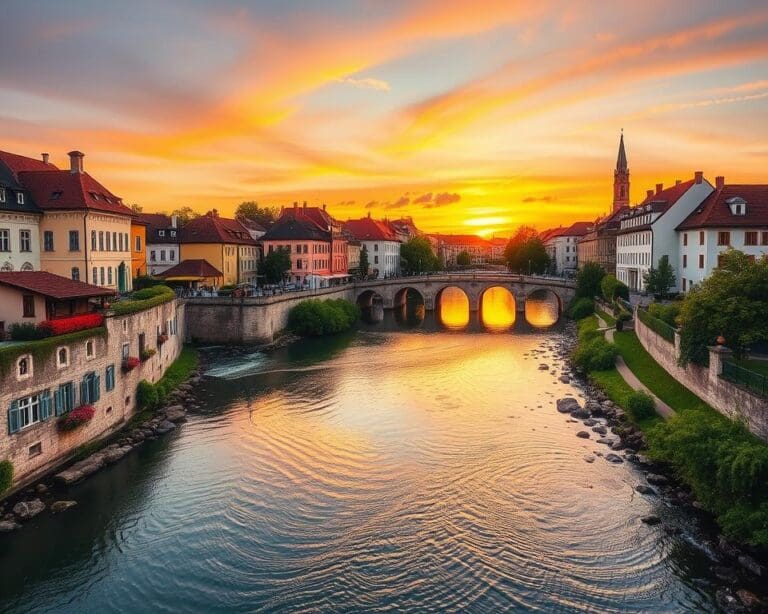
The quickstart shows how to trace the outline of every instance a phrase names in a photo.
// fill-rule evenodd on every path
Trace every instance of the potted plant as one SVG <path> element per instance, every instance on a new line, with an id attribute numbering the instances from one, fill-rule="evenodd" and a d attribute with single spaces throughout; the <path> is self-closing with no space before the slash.
<path id="1" fill-rule="evenodd" d="M 145 348 L 140 354 L 140 359 L 143 361 L 149 360 L 150 358 L 156 354 L 156 350 L 153 348 Z"/>
<path id="2" fill-rule="evenodd" d="M 126 373 L 131 371 L 135 368 L 140 364 L 140 360 L 136 357 L 129 357 L 124 359 L 122 363 L 122 370 Z"/>
<path id="3" fill-rule="evenodd" d="M 169 337 L 166 333 L 162 333 L 158 335 L 157 340 L 158 345 L 161 345 L 168 341 Z"/>
<path id="4" fill-rule="evenodd" d="M 61 431 L 68 431 L 73 430 L 90 421 L 95 416 L 95 410 L 93 406 L 88 404 L 84 404 L 72 410 L 59 419 L 58 424 L 58 429 Z"/>

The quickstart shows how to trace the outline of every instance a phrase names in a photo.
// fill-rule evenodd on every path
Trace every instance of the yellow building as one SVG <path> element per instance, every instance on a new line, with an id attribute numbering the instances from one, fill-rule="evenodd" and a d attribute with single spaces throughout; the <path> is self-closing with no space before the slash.
<path id="1" fill-rule="evenodd" d="M 40 269 L 52 273 L 123 292 L 131 290 L 131 211 L 121 200 L 83 170 L 83 153 L 74 150 L 69 153 L 70 170 L 61 170 L 46 160 L 44 170 L 40 168 L 39 161 L 15 155 L 13 171 L 22 185 L 30 192 L 35 203 L 44 212 L 39 226 L 43 245 L 40 257 Z"/>
<path id="2" fill-rule="evenodd" d="M 257 244 L 245 227 L 236 220 L 219 217 L 218 212 L 214 210 L 205 215 L 192 219 L 180 229 L 180 258 L 182 262 L 186 260 L 204 260 L 223 274 L 223 285 L 234 285 L 255 279 L 255 268 L 257 264 Z M 241 267 L 241 261 L 249 260 L 248 268 Z"/>
<path id="3" fill-rule="evenodd" d="M 147 274 L 146 243 L 146 224 L 137 218 L 131 219 L 131 237 L 130 241 L 131 255 L 131 273 L 133 278 Z"/>

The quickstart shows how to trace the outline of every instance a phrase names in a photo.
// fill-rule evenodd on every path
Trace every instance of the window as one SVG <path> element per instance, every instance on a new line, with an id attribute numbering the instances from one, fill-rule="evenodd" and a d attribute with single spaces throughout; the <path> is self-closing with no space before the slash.
<path id="1" fill-rule="evenodd" d="M 176 232 L 175 230 L 171 230 L 170 232 L 170 236 L 172 237 L 176 237 Z"/>
<path id="2" fill-rule="evenodd" d="M 705 235 L 704 231 L 700 231 L 699 234 L 699 245 L 704 245 L 705 241 Z"/>
<path id="3" fill-rule="evenodd" d="M 94 358 L 95 354 L 94 347 L 94 341 L 89 339 L 86 343 L 86 358 Z"/>
<path id="4" fill-rule="evenodd" d="M 164 250 L 160 250 L 160 258 L 161 262 L 162 262 L 166 260 L 166 251 Z"/>
<path id="5" fill-rule="evenodd" d="M 103 231 L 99 231 L 99 251 L 104 251 L 104 235 Z"/>
<path id="6" fill-rule="evenodd" d="M 44 231 L 43 235 L 44 239 L 44 251 L 54 251 L 54 236 L 52 231 Z"/>
<path id="7" fill-rule="evenodd" d="M 685 253 L 683 256 L 683 268 L 686 268 L 687 266 L 687 256 Z"/>
<path id="8" fill-rule="evenodd" d="M 97 238 L 96 231 L 92 229 L 91 234 L 91 249 L 94 251 L 98 250 L 97 249 Z"/>
<path id="9" fill-rule="evenodd" d="M 21 192 L 17 193 L 17 199 L 16 197 L 17 203 L 17 204 L 22 205 L 23 205 L 25 201 L 23 192 L 22 194 Z"/>
<path id="10" fill-rule="evenodd" d="M 112 241 L 110 232 L 106 232 L 106 251 L 112 251 Z"/>
<path id="11" fill-rule="evenodd" d="M 79 281 L 80 279 L 80 271 L 78 267 L 73 267 L 71 270 L 71 278 L 74 280 Z"/>
<path id="12" fill-rule="evenodd" d="M 169 260 L 171 261 L 175 261 L 175 252 L 172 250 L 170 250 L 169 253 Z"/>
<path id="13" fill-rule="evenodd" d="M 33 371 L 32 366 L 32 358 L 30 355 L 26 355 L 19 358 L 17 362 L 17 379 L 25 379 L 31 376 Z"/>
<path id="14" fill-rule="evenodd" d="M 92 372 L 85 376 L 80 385 L 80 400 L 82 404 L 91 404 L 99 400 L 100 396 L 100 377 Z"/>
<path id="15" fill-rule="evenodd" d="M 135 240 L 135 251 L 140 253 L 142 249 L 141 244 L 141 237 L 136 235 Z"/>
<path id="16" fill-rule="evenodd" d="M 701 254 L 699 256 L 699 268 L 702 269 L 704 268 L 704 256 L 705 255 Z"/>
<path id="17" fill-rule="evenodd" d="M 113 276 L 112 267 L 107 267 L 107 281 L 108 285 L 112 285 L 113 281 Z"/>
<path id="18" fill-rule="evenodd" d="M 22 299 L 23 303 L 23 317 L 35 317 L 35 299 L 34 295 L 23 295 Z"/>
<path id="19" fill-rule="evenodd" d="M 65 367 L 69 366 L 69 352 L 66 347 L 58 348 L 56 355 L 57 359 L 57 367 L 62 368 L 60 367 Z"/>
<path id="20" fill-rule="evenodd" d="M 46 390 L 38 394 L 26 397 L 13 401 L 8 412 L 8 427 L 9 433 L 14 433 L 34 424 L 46 420 L 50 415 L 50 391 Z"/>
<path id="21" fill-rule="evenodd" d="M 156 254 L 155 250 L 151 250 L 150 255 L 150 260 L 152 261 L 156 261 Z"/>
<path id="22" fill-rule="evenodd" d="M 60 416 L 74 409 L 75 405 L 75 389 L 72 382 L 66 382 L 68 383 L 61 384 L 54 394 L 54 412 L 56 416 Z"/>
<path id="23" fill-rule="evenodd" d="M 122 344 L 122 359 L 125 360 L 129 358 L 130 346 L 130 344 L 126 342 Z"/>
<path id="24" fill-rule="evenodd" d="M 128 329 L 128 321 L 127 319 L 123 319 L 122 322 L 122 329 L 123 333 L 127 333 Z"/>
<path id="25" fill-rule="evenodd" d="M 98 282 L 98 269 L 97 267 L 93 267 L 92 283 L 95 284 L 99 283 Z"/>
<path id="26" fill-rule="evenodd" d="M 105 390 L 110 391 L 114 389 L 115 381 L 115 369 L 114 365 L 110 365 L 106 367 L 105 376 Z"/>
<path id="27" fill-rule="evenodd" d="M 0 202 L 5 202 L 6 200 L 6 193 L 5 188 L 0 188 Z"/>
<path id="28" fill-rule="evenodd" d="M 10 251 L 10 231 L 7 229 L 0 229 L 0 251 L 6 252 Z"/>
<path id="29" fill-rule="evenodd" d="M 69 251 L 80 251 L 79 231 L 75 230 L 69 230 Z"/>
<path id="30" fill-rule="evenodd" d="M 42 442 L 38 442 L 28 448 L 28 454 L 29 458 L 33 458 L 42 454 Z"/>
<path id="31" fill-rule="evenodd" d="M 375 255 L 374 258 L 374 264 L 378 264 L 379 260 L 379 259 L 378 255 Z"/>
<path id="32" fill-rule="evenodd" d="M 31 252 L 31 235 L 30 230 L 26 229 L 22 229 L 19 231 L 20 241 L 20 251 L 25 252 Z"/>
<path id="33" fill-rule="evenodd" d="M 160 237 L 164 237 L 165 235 L 165 230 L 158 230 L 158 236 Z"/>
<path id="34" fill-rule="evenodd" d="M 763 231 L 761 234 L 761 245 L 768 245 L 768 233 L 767 231 Z"/>
<path id="35" fill-rule="evenodd" d="M 105 269 L 104 267 L 100 267 L 99 269 L 100 285 L 104 286 L 105 284 Z"/>
<path id="36" fill-rule="evenodd" d="M 758 243 L 758 235 L 757 231 L 745 231 L 745 238 L 744 245 L 749 246 L 756 246 Z"/>
<path id="37" fill-rule="evenodd" d="M 113 231 L 112 236 L 112 241 L 113 251 L 118 251 L 118 246 L 117 233 Z M 121 234 L 121 240 L 122 238 L 122 232 Z M 121 250 L 119 251 L 122 251 L 122 247 Z"/>
<path id="38" fill-rule="evenodd" d="M 730 232 L 726 231 L 719 231 L 718 234 L 718 246 L 730 246 Z"/>

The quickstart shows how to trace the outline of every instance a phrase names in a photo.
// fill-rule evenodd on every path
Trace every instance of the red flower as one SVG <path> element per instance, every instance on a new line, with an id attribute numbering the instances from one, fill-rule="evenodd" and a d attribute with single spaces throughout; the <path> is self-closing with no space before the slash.
<path id="1" fill-rule="evenodd" d="M 139 358 L 135 357 L 129 357 L 124 359 L 122 365 L 122 369 L 124 372 L 128 372 L 132 370 L 138 366 L 140 362 Z"/>
<path id="2" fill-rule="evenodd" d="M 64 431 L 72 430 L 90 421 L 95 416 L 95 410 L 93 406 L 85 404 L 74 409 L 60 419 L 58 423 L 59 430 Z"/>
<path id="3" fill-rule="evenodd" d="M 56 336 L 98 327 L 103 325 L 104 319 L 102 315 L 97 313 L 84 314 L 41 322 L 38 327 L 46 331 L 49 336 Z"/>

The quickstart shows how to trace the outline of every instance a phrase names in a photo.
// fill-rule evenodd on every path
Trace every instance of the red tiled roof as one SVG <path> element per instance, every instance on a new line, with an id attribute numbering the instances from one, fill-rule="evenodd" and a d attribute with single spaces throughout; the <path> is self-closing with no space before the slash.
<path id="1" fill-rule="evenodd" d="M 768 185 L 754 184 L 733 184 L 714 190 L 676 229 L 683 230 L 707 227 L 768 227 Z M 732 213 L 728 201 L 733 198 L 741 198 L 746 204 L 744 215 L 736 215 Z"/>
<path id="2" fill-rule="evenodd" d="M 564 234 L 565 228 L 563 227 L 558 227 L 544 230 L 540 233 L 539 237 L 542 242 L 545 242 L 549 240 L 560 236 Z"/>
<path id="3" fill-rule="evenodd" d="M 221 218 L 214 212 L 210 212 L 205 215 L 192 219 L 183 226 L 180 231 L 180 243 L 212 243 L 233 244 L 256 245 L 248 230 L 237 221 L 233 219 Z"/>
<path id="4" fill-rule="evenodd" d="M 387 223 L 368 217 L 355 220 L 348 220 L 344 225 L 344 229 L 353 235 L 355 239 L 363 241 L 369 241 L 373 240 L 380 241 L 397 241 L 397 237 Z"/>
<path id="5" fill-rule="evenodd" d="M 66 299 L 90 297 L 96 297 L 114 295 L 115 291 L 110 289 L 92 285 L 43 271 L 21 271 L 17 272 L 0 272 L 0 283 L 56 299 Z"/>
<path id="6" fill-rule="evenodd" d="M 0 151 L 0 162 L 4 163 L 14 175 L 17 181 L 19 180 L 19 173 L 31 171 L 54 171 L 59 169 L 51 163 L 46 163 L 41 160 L 19 155 L 4 151 Z"/>
<path id="7" fill-rule="evenodd" d="M 664 189 L 659 192 L 655 192 L 644 200 L 637 206 L 641 206 L 652 203 L 659 203 L 663 204 L 664 211 L 680 199 L 694 184 L 696 180 L 692 179 Z"/>
<path id="8" fill-rule="evenodd" d="M 177 277 L 197 277 L 201 278 L 216 277 L 223 277 L 223 273 L 210 264 L 207 260 L 203 259 L 186 259 L 157 276 L 164 278 Z"/>
<path id="9" fill-rule="evenodd" d="M 43 171 L 22 171 L 19 175 L 19 180 L 31 193 L 36 204 L 43 210 L 57 210 L 86 209 L 107 212 L 122 215 L 133 216 L 131 209 L 122 204 L 122 200 L 113 194 L 86 172 L 73 173 L 69 171 L 53 170 Z"/>
<path id="10" fill-rule="evenodd" d="M 592 225 L 592 222 L 574 222 L 571 226 L 564 230 L 562 234 L 566 236 L 582 236 L 586 234 L 589 230 Z"/>

